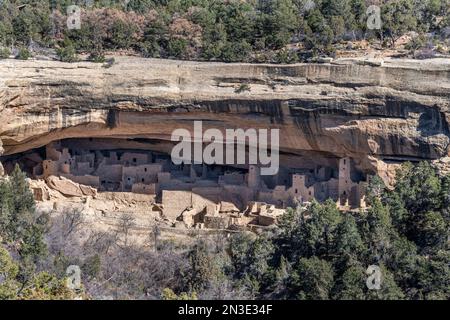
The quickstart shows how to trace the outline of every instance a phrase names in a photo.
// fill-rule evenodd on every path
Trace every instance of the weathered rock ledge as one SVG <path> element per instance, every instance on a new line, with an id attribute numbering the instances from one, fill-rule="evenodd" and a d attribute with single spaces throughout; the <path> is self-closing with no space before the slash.
<path id="1" fill-rule="evenodd" d="M 116 62 L 110 67 L 84 62 L 70 64 L 61 62 L 0 60 L 0 151 L 7 155 L 22 152 L 62 138 L 105 137 L 169 140 L 173 130 L 177 128 L 192 129 L 193 120 L 204 120 L 204 128 L 281 128 L 280 150 L 287 154 L 300 154 L 311 151 L 330 157 L 348 156 L 358 160 L 361 168 L 369 170 L 381 169 L 378 160 L 438 159 L 449 154 L 450 90 L 450 59 L 437 59 L 421 61 L 403 60 L 386 60 L 381 64 L 358 60 L 337 60 L 333 63 L 284 65 L 204 63 L 121 57 L 115 57 Z"/>

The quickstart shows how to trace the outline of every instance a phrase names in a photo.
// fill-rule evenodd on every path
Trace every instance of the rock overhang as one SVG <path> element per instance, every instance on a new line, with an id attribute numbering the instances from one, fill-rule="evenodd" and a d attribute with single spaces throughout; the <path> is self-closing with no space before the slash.
<path id="1" fill-rule="evenodd" d="M 360 60 L 338 60 L 330 64 L 306 64 L 284 65 L 206 63 L 122 57 L 116 57 L 116 63 L 106 69 L 100 64 L 84 62 L 70 64 L 50 61 L 24 61 L 8 60 L 0 61 L 0 138 L 6 155 L 17 153 L 43 146 L 52 141 L 69 138 L 107 137 L 153 139 L 169 142 L 172 131 L 178 128 L 192 130 L 194 121 L 204 120 L 204 127 L 224 130 L 228 128 L 280 128 L 280 151 L 286 153 L 316 152 L 339 157 L 347 156 L 357 159 L 363 169 L 376 170 L 376 160 L 437 159 L 448 154 L 449 135 L 448 122 L 450 99 L 450 59 L 439 59 L 427 61 L 389 60 L 380 65 L 367 64 Z M 246 84 L 246 90 L 239 90 L 242 84 Z"/>

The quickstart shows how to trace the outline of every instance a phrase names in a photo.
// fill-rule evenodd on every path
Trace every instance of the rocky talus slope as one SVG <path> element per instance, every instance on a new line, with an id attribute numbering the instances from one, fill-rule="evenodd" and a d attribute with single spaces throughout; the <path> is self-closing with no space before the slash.
<path id="1" fill-rule="evenodd" d="M 310 152 L 328 157 L 351 156 L 363 170 L 385 170 L 384 162 L 423 159 L 438 159 L 449 155 L 450 91 L 450 59 L 438 59 L 418 61 L 388 59 L 381 63 L 354 59 L 322 64 L 273 65 L 207 63 L 116 57 L 113 66 L 84 62 L 66 63 L 47 61 L 0 60 L 0 154 L 8 155 L 32 149 L 62 138 L 105 137 L 169 140 L 173 129 L 184 128 L 192 130 L 193 120 L 203 120 L 204 128 L 280 128 L 280 150 L 286 154 L 299 154 Z"/>

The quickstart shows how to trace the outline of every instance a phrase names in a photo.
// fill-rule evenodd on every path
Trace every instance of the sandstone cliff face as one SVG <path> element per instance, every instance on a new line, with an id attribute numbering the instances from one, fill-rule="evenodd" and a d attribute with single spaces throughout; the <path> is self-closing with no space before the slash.
<path id="1" fill-rule="evenodd" d="M 100 137 L 139 138 L 169 140 L 173 130 L 179 128 L 193 129 L 193 120 L 203 120 L 204 128 L 280 128 L 280 150 L 287 154 L 300 154 L 311 151 L 330 157 L 349 156 L 358 159 L 360 168 L 381 171 L 380 160 L 437 159 L 449 155 L 450 89 L 450 60 L 438 59 L 424 61 L 386 60 L 381 67 L 355 60 L 339 60 L 330 64 L 267 65 L 184 62 L 123 57 L 116 57 L 116 63 L 108 68 L 98 64 L 84 62 L 69 64 L 60 62 L 0 60 L 0 151 L 7 155 L 42 146 L 54 140 L 65 138 Z M 248 85 L 249 90 L 238 90 L 243 83 Z"/>

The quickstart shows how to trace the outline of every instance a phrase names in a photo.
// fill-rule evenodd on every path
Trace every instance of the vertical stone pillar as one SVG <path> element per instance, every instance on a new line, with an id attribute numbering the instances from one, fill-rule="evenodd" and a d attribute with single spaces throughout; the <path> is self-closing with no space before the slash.
<path id="1" fill-rule="evenodd" d="M 207 166 L 203 163 L 202 166 L 202 179 L 207 179 L 208 175 L 208 170 Z"/>
<path id="2" fill-rule="evenodd" d="M 341 205 L 342 205 L 346 206 L 350 197 L 352 181 L 351 180 L 351 159 L 347 157 L 339 159 L 339 172 L 338 187 L 339 197 Z"/>
<path id="3" fill-rule="evenodd" d="M 250 165 L 249 167 L 248 180 L 248 187 L 249 187 L 256 191 L 259 190 L 260 184 L 260 169 L 259 167 L 254 165 Z"/>
<path id="4" fill-rule="evenodd" d="M 197 175 L 194 167 L 194 164 L 191 164 L 190 167 L 190 178 L 194 180 L 197 179 Z"/>

